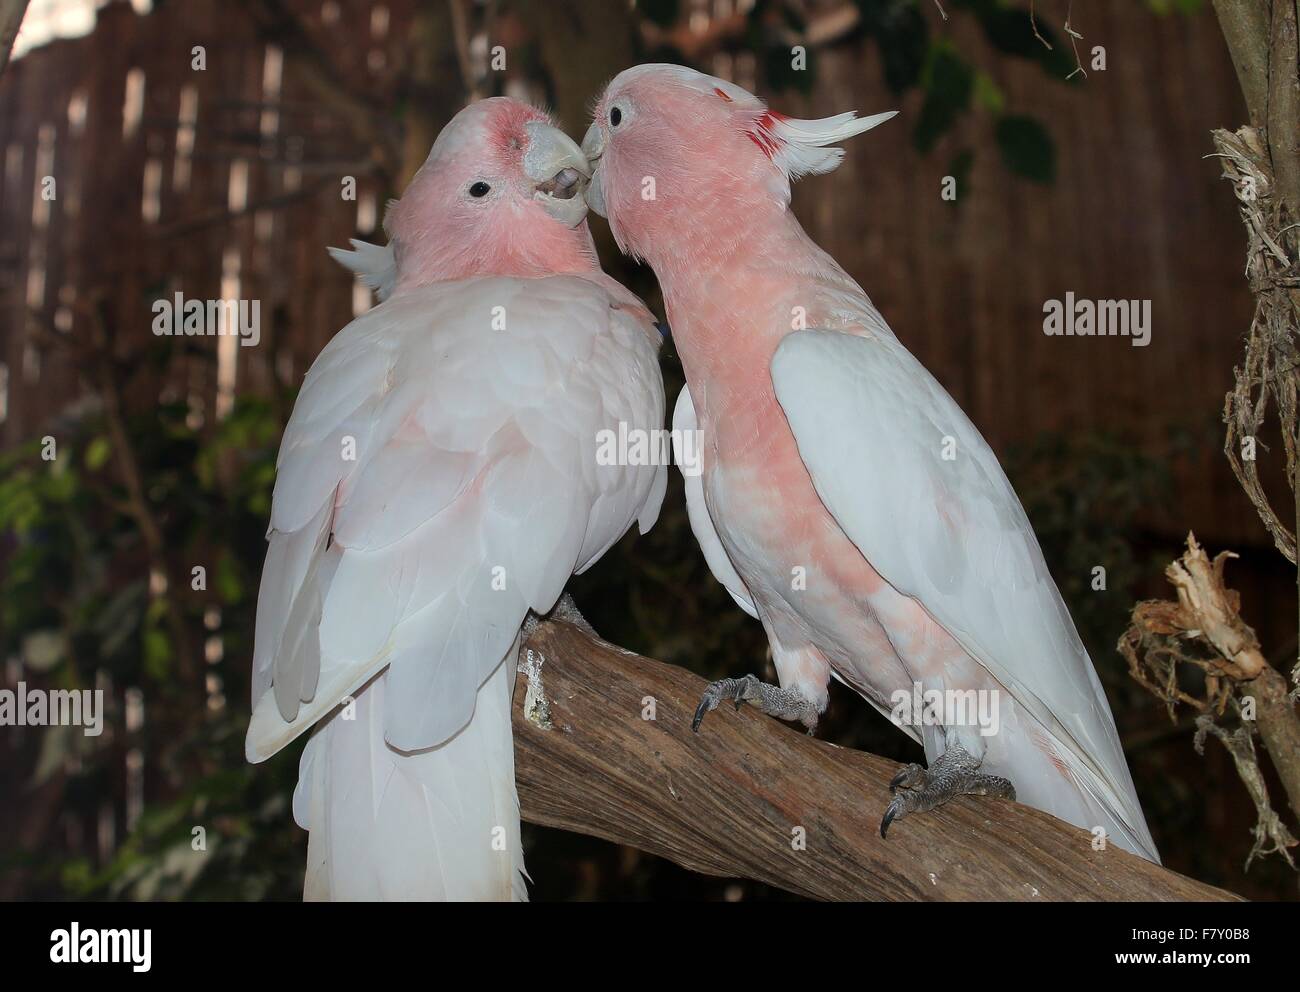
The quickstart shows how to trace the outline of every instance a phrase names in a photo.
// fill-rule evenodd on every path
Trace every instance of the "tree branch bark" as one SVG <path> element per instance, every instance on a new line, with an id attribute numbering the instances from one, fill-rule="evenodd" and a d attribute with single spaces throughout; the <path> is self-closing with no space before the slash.
<path id="1" fill-rule="evenodd" d="M 1212 0 L 1246 102 L 1251 124 L 1258 128 L 1265 127 L 1268 109 L 1270 8 L 1268 0 Z"/>
<path id="2" fill-rule="evenodd" d="M 718 708 L 695 735 L 689 726 L 705 682 L 686 670 L 654 661 L 594 639 L 572 624 L 551 620 L 536 627 L 522 651 L 514 707 L 516 776 L 523 819 L 634 846 L 704 874 L 752 879 L 811 898 L 833 900 L 1233 900 L 1237 896 L 1155 866 L 1113 846 L 1095 852 L 1090 834 L 1026 806 L 979 797 L 964 797 L 895 825 L 887 841 L 879 838 L 878 823 L 889 798 L 887 784 L 899 766 L 884 759 L 818 741 L 751 709 Z M 801 827 L 806 848 L 796 846 Z"/>
<path id="3" fill-rule="evenodd" d="M 0 75 L 8 64 L 14 42 L 22 22 L 29 0 L 0 0 Z"/>

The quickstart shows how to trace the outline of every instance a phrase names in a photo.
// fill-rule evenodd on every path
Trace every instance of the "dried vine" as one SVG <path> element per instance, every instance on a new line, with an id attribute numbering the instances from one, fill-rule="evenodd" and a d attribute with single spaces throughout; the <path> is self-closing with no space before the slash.
<path id="1" fill-rule="evenodd" d="M 1261 439 L 1271 398 L 1276 411 L 1286 458 L 1287 480 L 1296 492 L 1298 438 L 1300 429 L 1297 418 L 1297 385 L 1300 380 L 1300 349 L 1296 346 L 1300 321 L 1300 267 L 1286 249 L 1290 227 L 1282 200 L 1276 196 L 1268 149 L 1258 129 L 1246 126 L 1233 133 L 1221 129 L 1213 132 L 1213 140 L 1223 163 L 1223 174 L 1233 185 L 1248 238 L 1246 274 L 1257 303 L 1247 339 L 1244 362 L 1234 369 L 1235 385 L 1224 401 L 1225 454 L 1237 478 L 1273 538 L 1275 545 L 1293 564 L 1297 562 L 1295 534 L 1272 505 L 1260 481 L 1256 450 L 1267 449 Z M 1282 512 L 1288 520 L 1296 514 L 1294 506 Z"/>
<path id="2" fill-rule="evenodd" d="M 1143 601 L 1134 608 L 1131 624 L 1117 644 L 1133 678 L 1165 704 L 1172 721 L 1180 704 L 1198 711 L 1195 747 L 1202 754 L 1205 738 L 1212 734 L 1224 744 L 1256 808 L 1257 822 L 1246 868 L 1256 857 L 1278 852 L 1293 868 L 1297 867 L 1289 849 L 1298 843 L 1272 806 L 1253 740 L 1257 730 L 1286 788 L 1293 808 L 1300 812 L 1300 732 L 1282 676 L 1265 660 L 1253 629 L 1240 618 L 1240 596 L 1224 584 L 1224 567 L 1232 552 L 1221 552 L 1212 561 L 1189 533 L 1187 552 L 1167 568 L 1166 575 L 1177 592 L 1177 601 Z M 1185 675 L 1188 668 L 1198 669 L 1203 675 L 1203 689 Z"/>

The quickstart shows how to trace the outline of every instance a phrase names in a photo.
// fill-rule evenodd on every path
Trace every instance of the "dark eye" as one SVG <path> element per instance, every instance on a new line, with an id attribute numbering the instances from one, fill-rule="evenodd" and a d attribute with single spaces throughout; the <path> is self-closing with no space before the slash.
<path id="1" fill-rule="evenodd" d="M 620 108 L 616 106 L 610 110 L 609 118 L 611 126 L 616 127 L 620 124 L 623 116 Z"/>
<path id="2" fill-rule="evenodd" d="M 490 186 L 486 182 L 478 181 L 473 184 L 469 189 L 470 195 L 476 198 L 480 198 L 486 195 L 490 190 Z"/>

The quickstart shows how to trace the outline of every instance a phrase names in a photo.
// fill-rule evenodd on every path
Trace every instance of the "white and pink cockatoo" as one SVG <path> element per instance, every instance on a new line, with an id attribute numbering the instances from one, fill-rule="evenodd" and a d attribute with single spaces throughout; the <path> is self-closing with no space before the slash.
<path id="1" fill-rule="evenodd" d="M 832 146 L 894 115 L 796 120 L 772 111 L 740 86 L 680 66 L 644 64 L 617 75 L 600 98 L 582 148 L 595 167 L 587 201 L 607 219 L 622 250 L 650 263 L 658 277 L 688 385 L 677 400 L 673 429 L 702 431 L 703 472 L 685 480 L 690 523 L 715 576 L 766 629 L 780 686 L 765 685 L 753 676 L 714 683 L 702 700 L 695 725 L 724 698 L 756 703 L 769 713 L 813 727 L 827 704 L 829 679 L 835 675 L 887 715 L 906 699 L 975 700 L 932 692 L 991 692 L 1000 726 L 949 717 L 958 707 L 931 707 L 934 718 L 901 727 L 923 745 L 929 769 L 911 764 L 896 777 L 881 826 L 966 792 L 1016 797 L 1150 859 L 1157 859 L 1103 690 L 1048 569 L 1029 522 L 994 453 L 952 398 L 896 338 L 861 287 L 807 236 L 789 209 L 791 179 L 834 170 L 845 153 Z"/>
<path id="2" fill-rule="evenodd" d="M 308 372 L 282 441 L 256 619 L 252 717 L 245 745 L 250 762 L 265 760 L 316 724 L 302 757 L 293 816 L 310 834 L 304 897 L 340 900 L 501 900 L 526 898 L 511 732 L 511 701 L 521 627 L 529 611 L 550 612 L 570 576 L 590 566 L 637 521 L 644 533 L 657 518 L 666 483 L 663 465 L 599 464 L 596 438 L 605 428 L 660 429 L 664 404 L 655 319 L 640 301 L 599 269 L 580 193 L 589 169 L 580 149 L 537 109 L 512 99 L 493 98 L 471 105 L 452 118 L 385 223 L 391 244 L 335 254 L 379 291 L 381 303 L 346 326 L 327 345 Z"/>

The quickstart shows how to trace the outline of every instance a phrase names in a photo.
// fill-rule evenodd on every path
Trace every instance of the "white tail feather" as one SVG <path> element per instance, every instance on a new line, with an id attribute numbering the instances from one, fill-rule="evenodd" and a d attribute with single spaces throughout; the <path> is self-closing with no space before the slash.
<path id="1" fill-rule="evenodd" d="M 304 898 L 310 901 L 526 901 L 510 715 L 517 647 L 480 688 L 474 717 L 462 731 L 436 748 L 410 753 L 395 750 L 384 741 L 383 704 L 387 673 L 383 673 L 356 695 L 353 719 L 344 719 L 345 710 L 336 711 L 314 735 L 303 753 L 293 807 L 298 824 L 310 831 Z"/>

